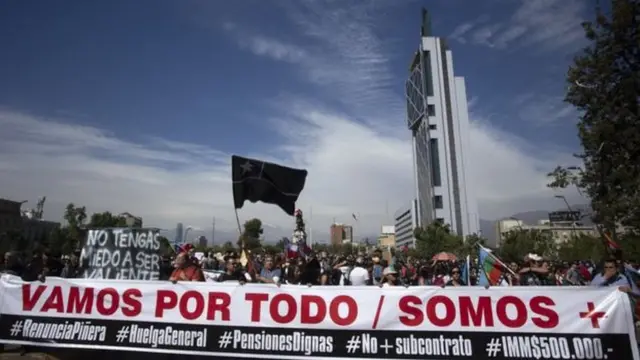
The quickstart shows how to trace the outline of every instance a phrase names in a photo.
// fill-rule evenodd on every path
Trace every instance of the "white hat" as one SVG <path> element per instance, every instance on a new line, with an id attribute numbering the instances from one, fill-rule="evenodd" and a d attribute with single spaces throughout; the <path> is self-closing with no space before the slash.
<path id="1" fill-rule="evenodd" d="M 390 267 L 386 267 L 383 271 L 383 276 L 385 276 L 389 274 L 397 274 L 397 272 L 394 268 L 393 266 L 388 266 Z"/>
<path id="2" fill-rule="evenodd" d="M 542 257 L 534 253 L 530 253 L 525 257 L 527 258 L 534 261 L 542 261 L 543 259 Z"/>

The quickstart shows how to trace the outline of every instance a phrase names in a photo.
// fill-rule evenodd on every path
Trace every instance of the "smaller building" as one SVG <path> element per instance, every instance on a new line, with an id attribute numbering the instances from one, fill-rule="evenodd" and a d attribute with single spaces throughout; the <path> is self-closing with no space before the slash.
<path id="1" fill-rule="evenodd" d="M 127 212 L 125 212 L 120 214 L 117 216 L 124 218 L 128 227 L 138 228 L 142 228 L 143 226 L 143 219 L 140 217 L 135 216 Z"/>
<path id="2" fill-rule="evenodd" d="M 495 245 L 499 246 L 510 231 L 518 230 L 525 231 L 540 231 L 546 233 L 550 233 L 552 237 L 557 244 L 563 243 L 571 239 L 572 236 L 586 235 L 589 236 L 599 236 L 597 229 L 593 226 L 587 226 L 577 223 L 572 224 L 563 222 L 557 223 L 553 223 L 546 219 L 538 221 L 537 225 L 528 225 L 517 219 L 504 219 L 496 222 L 497 235 L 499 239 L 498 243 Z"/>
<path id="3" fill-rule="evenodd" d="M 418 218 L 417 209 L 418 207 L 417 200 L 413 200 L 410 205 L 401 208 L 396 211 L 394 215 L 395 224 L 394 227 L 396 247 L 402 247 L 415 248 L 415 244 L 416 240 L 414 234 L 415 229 L 418 225 Z"/>
<path id="4" fill-rule="evenodd" d="M 345 243 L 352 243 L 356 242 L 354 240 L 353 227 L 349 225 L 344 225 L 343 228 L 343 232 L 344 236 L 342 241 L 343 245 Z"/>
<path id="5" fill-rule="evenodd" d="M 198 243 L 197 245 L 201 248 L 206 248 L 208 244 L 208 241 L 206 237 L 204 236 L 200 236 L 198 239 Z"/>
<path id="6" fill-rule="evenodd" d="M 353 227 L 349 225 L 339 223 L 335 223 L 330 226 L 330 235 L 331 245 L 338 246 L 344 244 L 349 244 L 354 243 L 353 232 Z"/>
<path id="7" fill-rule="evenodd" d="M 38 219 L 34 219 L 24 218 L 23 221 L 22 233 L 25 241 L 29 244 L 34 244 L 44 242 L 47 244 L 53 230 L 59 228 L 60 224 L 59 222 L 47 221 Z"/>
<path id="8" fill-rule="evenodd" d="M 344 238 L 344 225 L 342 224 L 335 223 L 330 226 L 330 237 L 331 245 L 336 246 L 337 246 L 341 245 Z"/>

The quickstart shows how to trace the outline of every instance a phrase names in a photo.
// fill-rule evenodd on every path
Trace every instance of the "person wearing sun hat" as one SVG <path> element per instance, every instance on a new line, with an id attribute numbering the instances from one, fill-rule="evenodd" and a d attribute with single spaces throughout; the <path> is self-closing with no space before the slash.
<path id="1" fill-rule="evenodd" d="M 398 286 L 402 285 L 398 277 L 398 273 L 395 269 L 393 265 L 390 265 L 383 270 L 383 277 L 384 281 L 383 281 L 381 286 L 384 287 Z"/>

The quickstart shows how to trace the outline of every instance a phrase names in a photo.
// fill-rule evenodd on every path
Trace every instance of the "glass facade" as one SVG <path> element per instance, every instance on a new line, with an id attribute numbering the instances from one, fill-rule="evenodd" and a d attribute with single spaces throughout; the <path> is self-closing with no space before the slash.
<path id="1" fill-rule="evenodd" d="M 433 96 L 433 80 L 431 74 L 431 68 L 430 53 L 422 51 L 419 55 L 419 60 L 414 65 L 405 85 L 405 91 L 407 106 L 407 120 L 409 129 L 413 132 L 415 152 L 415 169 L 417 177 L 418 197 L 417 221 L 420 226 L 432 223 L 435 215 L 433 199 L 433 192 L 434 180 L 432 168 L 435 163 L 439 167 L 438 152 L 432 153 L 429 129 L 433 129 L 428 120 L 430 113 L 435 113 L 435 107 L 427 105 L 427 96 Z M 437 176 L 438 186 L 440 181 L 440 173 L 439 168 L 435 172 Z"/>
<path id="2" fill-rule="evenodd" d="M 418 128 L 414 131 L 416 160 L 416 164 L 418 195 L 418 212 L 419 224 L 422 226 L 433 222 L 434 215 L 433 198 L 432 165 L 429 142 L 430 142 L 428 126 L 425 122 L 421 122 Z"/>

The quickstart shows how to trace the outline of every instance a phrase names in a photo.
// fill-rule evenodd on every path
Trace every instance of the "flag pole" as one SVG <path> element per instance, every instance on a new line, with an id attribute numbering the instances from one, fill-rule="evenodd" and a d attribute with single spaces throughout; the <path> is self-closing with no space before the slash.
<path id="1" fill-rule="evenodd" d="M 245 241 L 243 237 L 242 236 L 242 229 L 241 224 L 240 222 L 237 208 L 234 208 L 235 217 L 237 222 L 238 230 L 239 234 L 241 238 L 241 250 L 244 250 L 245 248 Z"/>

